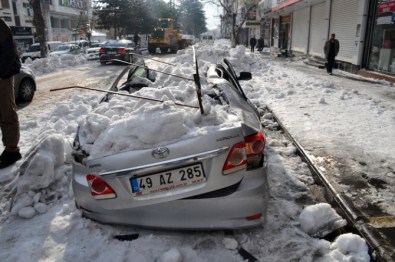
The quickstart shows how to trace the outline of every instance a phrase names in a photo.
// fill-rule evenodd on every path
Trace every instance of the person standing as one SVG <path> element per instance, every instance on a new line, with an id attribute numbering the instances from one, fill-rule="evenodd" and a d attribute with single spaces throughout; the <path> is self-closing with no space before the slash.
<path id="1" fill-rule="evenodd" d="M 261 51 L 262 51 L 264 47 L 264 40 L 262 36 L 258 39 L 258 44 L 257 48 L 259 48 L 256 50 Z"/>
<path id="2" fill-rule="evenodd" d="M 140 36 L 136 33 L 135 32 L 133 39 L 135 46 L 136 47 L 139 45 L 140 41 Z"/>
<path id="3" fill-rule="evenodd" d="M 21 158 L 18 145 L 20 136 L 19 123 L 16 107 L 13 84 L 13 75 L 18 73 L 20 69 L 20 65 L 17 59 L 17 51 L 13 39 L 12 32 L 10 28 L 1 17 L 0 20 L 0 124 L 2 135 L 2 141 L 5 148 L 0 157 L 0 169 L 7 167 L 13 164 Z"/>
<path id="4" fill-rule="evenodd" d="M 330 39 L 326 41 L 324 48 L 325 58 L 326 56 L 327 62 L 326 66 L 328 74 L 332 75 L 332 70 L 335 62 L 335 58 L 338 54 L 340 46 L 339 47 L 339 42 L 336 38 L 335 40 L 335 34 L 331 34 L 331 38 Z"/>
<path id="5" fill-rule="evenodd" d="M 254 49 L 257 42 L 256 38 L 254 37 L 256 36 L 252 36 L 250 39 L 251 52 L 254 53 Z"/>

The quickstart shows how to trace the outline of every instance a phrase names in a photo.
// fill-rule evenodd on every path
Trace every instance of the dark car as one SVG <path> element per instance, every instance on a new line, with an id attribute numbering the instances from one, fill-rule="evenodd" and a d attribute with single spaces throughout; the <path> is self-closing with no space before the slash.
<path id="1" fill-rule="evenodd" d="M 35 92 L 36 91 L 36 87 L 35 76 L 32 70 L 24 66 L 22 66 L 20 73 L 14 76 L 14 92 L 16 100 L 22 102 L 28 102 L 32 100 Z"/>
<path id="2" fill-rule="evenodd" d="M 134 47 L 134 43 L 130 40 L 110 40 L 101 46 L 101 47 L 99 51 L 100 58 L 100 62 L 103 66 L 104 65 L 108 62 L 114 62 L 113 59 L 120 60 L 132 63 L 136 61 L 137 61 L 137 57 L 134 55 L 141 53 Z"/>
<path id="3" fill-rule="evenodd" d="M 176 142 L 167 142 L 157 146 L 122 151 L 100 156 L 89 153 L 83 149 L 94 145 L 95 141 L 87 139 L 84 126 L 79 126 L 73 146 L 74 163 L 72 185 L 77 206 L 85 216 L 99 222 L 161 228 L 194 229 L 232 229 L 259 226 L 265 221 L 269 196 L 269 186 L 267 178 L 267 155 L 265 151 L 265 139 L 257 110 L 244 93 L 238 81 L 251 79 L 251 74 L 246 71 L 237 76 L 227 59 L 208 69 L 207 80 L 209 87 L 204 91 L 210 98 L 204 96 L 205 101 L 221 107 L 233 115 L 238 115 L 240 122 L 236 125 L 206 133 Z M 151 71 L 144 65 L 140 67 L 127 66 L 115 81 L 102 103 L 110 101 L 116 92 L 125 90 L 130 93 L 120 92 L 120 95 L 133 95 L 135 91 L 156 81 Z M 200 91 L 200 82 L 197 76 L 194 82 Z M 210 118 L 214 112 L 210 111 L 203 118 Z M 117 103 L 112 103 L 111 107 L 117 107 Z M 130 114 L 139 113 L 131 110 Z M 131 131 L 130 136 L 136 135 Z"/>

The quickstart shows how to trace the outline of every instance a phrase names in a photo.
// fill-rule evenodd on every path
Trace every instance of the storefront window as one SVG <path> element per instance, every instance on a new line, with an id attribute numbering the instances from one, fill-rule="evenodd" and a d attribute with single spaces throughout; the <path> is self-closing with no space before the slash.
<path id="1" fill-rule="evenodd" d="M 376 8 L 376 16 L 374 20 L 372 39 L 372 44 L 370 52 L 370 56 L 369 69 L 374 70 L 381 71 L 385 73 L 395 74 L 395 0 L 378 0 Z"/>

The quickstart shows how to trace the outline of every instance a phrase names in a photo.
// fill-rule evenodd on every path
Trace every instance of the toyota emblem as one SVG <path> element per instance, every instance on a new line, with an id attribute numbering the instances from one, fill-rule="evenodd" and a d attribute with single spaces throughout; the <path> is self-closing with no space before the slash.
<path id="1" fill-rule="evenodd" d="M 169 154 L 169 149 L 166 147 L 157 147 L 159 148 L 155 148 L 152 152 L 152 156 L 157 159 L 161 159 L 166 158 Z"/>

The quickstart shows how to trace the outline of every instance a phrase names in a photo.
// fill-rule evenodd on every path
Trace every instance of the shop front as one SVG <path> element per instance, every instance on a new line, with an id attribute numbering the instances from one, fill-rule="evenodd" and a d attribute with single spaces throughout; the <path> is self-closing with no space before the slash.
<path id="1" fill-rule="evenodd" d="M 372 28 L 371 43 L 370 52 L 368 60 L 368 68 L 372 70 L 395 75 L 395 0 L 378 0 L 374 9 L 374 16 Z"/>
<path id="2" fill-rule="evenodd" d="M 291 23 L 291 15 L 286 15 L 288 16 L 281 16 L 280 19 L 279 41 L 279 46 L 277 46 L 281 49 L 288 50 L 290 38 L 291 26 L 290 21 Z"/>

